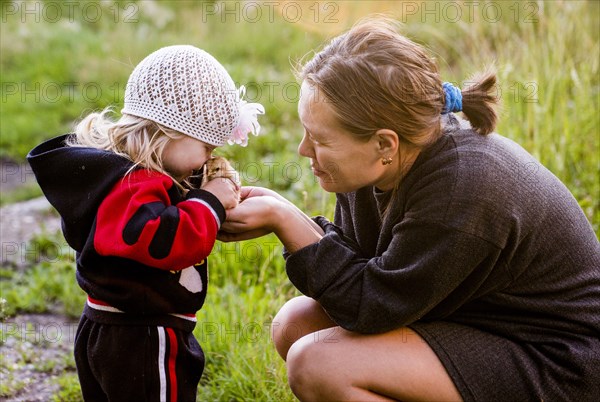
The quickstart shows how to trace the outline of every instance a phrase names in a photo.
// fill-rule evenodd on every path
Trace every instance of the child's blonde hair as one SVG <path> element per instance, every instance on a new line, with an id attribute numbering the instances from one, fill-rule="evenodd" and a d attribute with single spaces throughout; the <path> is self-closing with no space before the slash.
<path id="1" fill-rule="evenodd" d="M 73 146 L 89 147 L 112 152 L 130 160 L 133 164 L 127 173 L 139 167 L 159 172 L 170 176 L 176 184 L 176 179 L 165 169 L 162 157 L 166 145 L 171 141 L 183 138 L 185 135 L 150 120 L 126 114 L 116 121 L 108 117 L 113 110 L 109 107 L 100 112 L 95 112 L 90 114 L 77 124 L 74 135 L 69 138 L 68 145 Z"/>
<path id="2" fill-rule="evenodd" d="M 162 157 L 165 148 L 169 142 L 188 136 L 216 147 L 229 143 L 246 145 L 248 133 L 258 135 L 260 128 L 256 115 L 264 113 L 264 107 L 257 103 L 249 103 L 242 99 L 245 90 L 243 86 L 236 88 L 235 83 L 223 66 L 212 56 L 203 50 L 189 45 L 175 45 L 162 48 L 145 57 L 134 69 L 127 82 L 121 119 L 114 121 L 107 115 L 113 111 L 110 107 L 87 116 L 76 126 L 75 133 L 68 142 L 68 146 L 84 146 L 113 152 L 130 160 L 134 164 L 127 173 L 139 167 L 169 175 L 180 188 L 185 188 L 165 169 Z M 188 188 L 189 184 L 185 179 L 183 183 Z"/>

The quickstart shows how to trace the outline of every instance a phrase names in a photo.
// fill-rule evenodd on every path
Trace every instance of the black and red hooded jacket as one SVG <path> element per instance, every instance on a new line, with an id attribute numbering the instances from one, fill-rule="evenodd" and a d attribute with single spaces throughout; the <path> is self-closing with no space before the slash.
<path id="1" fill-rule="evenodd" d="M 65 146 L 65 135 L 48 140 L 36 147 L 26 156 L 47 199 L 61 215 L 63 234 L 69 245 L 76 251 L 77 281 L 89 297 L 84 312 L 88 318 L 101 323 L 128 325 L 161 325 L 191 330 L 195 327 L 195 313 L 203 306 L 207 288 L 207 257 L 213 248 L 220 225 L 225 220 L 225 210 L 216 197 L 207 191 L 193 188 L 185 195 L 169 176 L 144 169 L 131 170 L 132 164 L 129 160 L 111 152 L 90 148 Z"/>

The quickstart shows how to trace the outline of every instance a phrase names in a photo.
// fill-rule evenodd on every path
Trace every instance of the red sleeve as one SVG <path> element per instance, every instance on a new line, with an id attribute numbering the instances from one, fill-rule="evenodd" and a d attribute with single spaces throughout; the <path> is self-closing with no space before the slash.
<path id="1" fill-rule="evenodd" d="M 177 189 L 171 178 L 162 174 L 145 170 L 136 170 L 119 181 L 100 205 L 97 216 L 94 247 L 101 256 L 114 256 L 128 258 L 156 268 L 175 270 L 183 269 L 201 261 L 209 255 L 214 245 L 220 224 L 219 219 L 224 216 L 223 207 L 212 194 L 199 190 L 190 193 L 194 196 L 173 205 L 171 200 Z"/>

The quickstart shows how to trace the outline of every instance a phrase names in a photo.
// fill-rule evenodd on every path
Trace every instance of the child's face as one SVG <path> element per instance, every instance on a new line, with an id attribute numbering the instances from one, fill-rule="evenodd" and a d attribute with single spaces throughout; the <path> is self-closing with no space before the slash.
<path id="1" fill-rule="evenodd" d="M 194 170 L 200 169 L 211 156 L 211 154 L 215 147 L 192 137 L 185 136 L 176 140 L 171 140 L 165 147 L 162 155 L 164 167 L 174 178 L 180 182 L 191 175 Z"/>

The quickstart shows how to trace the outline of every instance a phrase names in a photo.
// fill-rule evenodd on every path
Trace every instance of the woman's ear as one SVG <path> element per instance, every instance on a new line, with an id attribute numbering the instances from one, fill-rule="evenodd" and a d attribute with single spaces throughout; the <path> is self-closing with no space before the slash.
<path id="1" fill-rule="evenodd" d="M 392 130 L 388 129 L 381 129 L 375 132 L 375 137 L 377 140 L 377 149 L 382 157 L 393 157 L 398 152 L 399 144 L 399 138 L 397 134 Z"/>

